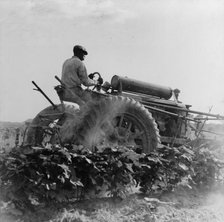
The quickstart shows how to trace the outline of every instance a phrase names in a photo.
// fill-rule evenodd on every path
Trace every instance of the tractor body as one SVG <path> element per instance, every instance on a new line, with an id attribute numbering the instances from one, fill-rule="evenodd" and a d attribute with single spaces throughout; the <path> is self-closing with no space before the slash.
<path id="1" fill-rule="evenodd" d="M 142 104 L 152 115 L 156 122 L 158 126 L 160 136 L 163 143 L 174 144 L 178 145 L 180 144 L 184 144 L 189 138 L 190 131 L 188 125 L 190 120 L 194 121 L 189 118 L 189 112 L 190 105 L 186 105 L 178 100 L 178 95 L 174 92 L 177 90 L 173 90 L 169 87 L 144 82 L 126 77 L 114 75 L 111 80 L 110 87 L 111 91 L 107 93 L 114 95 L 119 95 L 132 98 Z"/>
<path id="2" fill-rule="evenodd" d="M 78 108 L 64 104 L 63 94 L 66 87 L 63 83 L 57 76 L 55 78 L 62 84 L 55 88 L 60 98 L 61 104 L 55 105 L 39 87 L 34 81 L 33 83 L 37 88 L 36 90 L 42 93 L 45 98 L 51 103 L 51 106 L 46 108 L 37 114 L 28 129 L 25 144 L 40 145 L 38 144 L 57 143 L 64 144 L 68 143 L 73 144 L 81 144 L 86 147 L 93 150 L 95 147 L 113 145 L 123 145 L 139 152 L 149 153 L 157 148 L 160 143 L 168 145 L 172 147 L 182 145 L 186 143 L 196 136 L 198 137 L 202 131 L 202 127 L 205 121 L 210 117 L 214 120 L 224 120 L 223 116 L 190 110 L 190 106 L 179 101 L 179 96 L 180 90 L 141 81 L 115 75 L 112 78 L 110 83 L 106 82 L 93 88 L 92 90 L 88 89 L 85 93 L 89 93 L 91 99 Z M 100 73 L 92 73 L 91 78 L 96 74 L 101 78 Z M 193 114 L 197 114 L 200 118 L 194 116 Z"/>

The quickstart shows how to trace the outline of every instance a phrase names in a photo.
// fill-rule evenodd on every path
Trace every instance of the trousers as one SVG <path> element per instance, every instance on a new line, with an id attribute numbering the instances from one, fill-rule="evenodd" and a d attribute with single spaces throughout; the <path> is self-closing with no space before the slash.
<path id="1" fill-rule="evenodd" d="M 84 104 L 90 100 L 91 100 L 92 96 L 91 95 L 91 91 L 82 89 L 82 88 L 78 86 L 75 86 L 70 88 L 66 88 L 63 90 L 63 94 L 62 99 L 64 101 L 76 103 L 80 106 L 84 105 Z"/>

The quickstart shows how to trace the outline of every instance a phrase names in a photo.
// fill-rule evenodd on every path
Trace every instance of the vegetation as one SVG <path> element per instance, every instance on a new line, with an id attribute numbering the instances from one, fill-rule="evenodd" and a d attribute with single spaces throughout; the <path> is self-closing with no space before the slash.
<path id="1" fill-rule="evenodd" d="M 7 153 L 2 153 L 0 157 L 0 169 L 1 209 L 2 213 L 11 214 L 22 217 L 26 222 L 24 215 L 28 215 L 50 206 L 59 206 L 62 204 L 68 204 L 78 200 L 99 196 L 99 193 L 105 193 L 115 199 L 124 199 L 131 188 L 136 187 L 143 193 L 161 193 L 165 191 L 172 191 L 181 184 L 188 187 L 206 186 L 209 188 L 216 181 L 224 182 L 220 174 L 224 165 L 214 154 L 209 148 L 212 144 L 203 142 L 204 143 L 197 144 L 197 148 L 192 149 L 192 145 L 181 146 L 177 148 L 162 145 L 156 151 L 146 155 L 136 152 L 129 147 L 118 146 L 110 147 L 99 147 L 94 153 L 81 146 L 65 146 L 65 147 L 49 145 L 45 147 L 24 147 L 16 148 Z M 218 147 L 213 145 L 213 150 Z"/>

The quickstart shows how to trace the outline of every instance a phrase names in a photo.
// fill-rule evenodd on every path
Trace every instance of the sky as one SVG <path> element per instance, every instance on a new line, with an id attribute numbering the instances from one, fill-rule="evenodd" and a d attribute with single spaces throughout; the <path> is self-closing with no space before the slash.
<path id="1" fill-rule="evenodd" d="M 0 0 L 0 121 L 24 121 L 35 116 L 38 112 L 50 105 L 42 95 L 34 90 L 31 81 L 35 81 L 50 98 L 57 104 L 59 100 L 54 89 L 58 82 L 54 79 L 55 75 L 61 76 L 62 63 L 72 56 L 72 47 L 77 44 L 83 45 L 89 53 L 84 62 L 89 73 L 97 71 L 101 73 L 104 79 L 110 81 L 113 75 L 120 75 L 148 82 L 180 89 L 180 99 L 183 103 L 192 105 L 191 109 L 206 112 L 212 107 L 211 113 L 224 115 L 224 0 L 218 0 L 89 0 Z"/>

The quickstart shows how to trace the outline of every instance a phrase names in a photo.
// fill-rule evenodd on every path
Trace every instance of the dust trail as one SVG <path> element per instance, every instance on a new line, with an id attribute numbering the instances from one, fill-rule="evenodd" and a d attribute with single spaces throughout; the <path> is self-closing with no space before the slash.
<path id="1" fill-rule="evenodd" d="M 83 120 L 83 124 L 82 127 L 86 128 L 85 123 L 86 125 L 90 124 L 92 126 L 84 133 L 86 133 L 85 138 L 83 142 L 89 147 L 92 147 L 97 144 L 108 144 L 109 146 L 108 135 L 112 135 L 114 132 L 114 127 L 116 124 L 115 116 L 116 117 L 120 114 L 125 112 L 126 106 L 126 105 L 123 100 L 117 99 L 119 100 L 113 100 L 112 98 L 108 98 L 106 99 L 101 101 L 97 104 L 93 104 L 88 107 L 90 109 L 82 116 Z"/>
<path id="2" fill-rule="evenodd" d="M 216 173 L 216 180 L 211 190 L 207 195 L 204 203 L 200 208 L 201 210 L 205 210 L 209 219 L 209 221 L 218 221 L 223 222 L 224 220 L 224 168 L 222 167 L 219 172 Z M 224 163 L 224 142 L 223 137 L 220 136 L 220 137 L 215 140 L 211 141 L 207 149 L 213 154 L 216 159 L 213 159 L 221 163 Z"/>
<path id="3" fill-rule="evenodd" d="M 97 144 L 105 138 L 107 134 L 112 133 L 113 127 L 113 123 L 114 119 L 119 113 L 123 113 L 125 110 L 125 106 L 122 100 L 116 100 L 115 104 L 112 99 L 111 101 L 109 98 L 98 101 L 94 100 L 87 103 L 81 107 L 78 114 L 67 118 L 60 130 L 61 137 L 63 138 L 63 143 L 71 141 L 76 142 L 80 142 L 79 134 L 82 129 L 86 127 L 87 124 L 92 124 L 92 129 L 88 131 L 87 135 L 85 135 L 85 144 L 88 144 L 88 146 L 93 146 L 91 145 Z M 89 119 L 90 123 L 84 120 Z"/>
<path id="4" fill-rule="evenodd" d="M 98 115 L 98 118 L 96 119 L 96 123 L 92 130 L 89 131 L 87 136 L 88 140 L 87 143 L 91 146 L 95 144 L 99 144 L 100 140 L 101 142 L 103 138 L 106 139 L 107 135 L 111 135 L 112 134 L 114 129 L 114 125 L 116 125 L 115 121 L 115 117 L 119 115 L 119 113 L 123 113 L 125 109 L 125 105 L 120 101 L 116 101 L 116 103 L 111 102 L 106 105 L 101 111 L 101 115 Z"/>
<path id="5" fill-rule="evenodd" d="M 224 215 L 224 187 L 223 188 L 210 194 L 211 195 L 208 195 L 206 202 L 206 204 L 209 208 L 211 211 L 218 212 L 220 213 L 221 212 L 223 213 L 223 217 Z"/>

